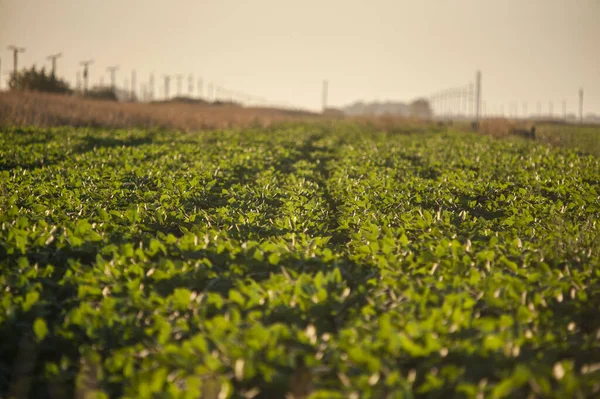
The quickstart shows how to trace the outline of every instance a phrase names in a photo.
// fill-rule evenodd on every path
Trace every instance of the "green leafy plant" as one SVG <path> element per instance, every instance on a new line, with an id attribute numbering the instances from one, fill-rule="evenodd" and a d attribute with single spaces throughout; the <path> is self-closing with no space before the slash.
<path id="1" fill-rule="evenodd" d="M 472 134 L 444 133 L 392 134 L 348 123 L 286 125 L 268 129 L 225 130 L 188 134 L 165 131 L 78 129 L 5 129 L 0 136 L 0 396 L 9 396 L 22 369 L 30 373 L 30 397 L 68 397 L 77 396 L 167 398 L 377 397 L 593 397 L 599 393 L 600 284 L 598 158 L 517 138 L 500 141 Z"/>

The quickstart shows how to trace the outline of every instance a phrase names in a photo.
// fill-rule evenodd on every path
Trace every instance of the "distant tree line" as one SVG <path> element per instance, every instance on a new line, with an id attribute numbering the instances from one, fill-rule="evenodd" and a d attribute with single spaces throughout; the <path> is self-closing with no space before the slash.
<path id="1" fill-rule="evenodd" d="M 380 116 L 385 115 L 389 116 L 414 117 L 427 119 L 432 117 L 433 113 L 429 101 L 425 99 L 421 98 L 408 103 L 396 101 L 389 101 L 381 102 L 377 101 L 373 102 L 365 102 L 359 101 L 342 108 L 341 110 L 344 114 L 360 116 Z"/>
<path id="2" fill-rule="evenodd" d="M 9 88 L 12 90 L 24 90 L 48 92 L 52 93 L 69 94 L 72 92 L 67 82 L 58 78 L 52 73 L 47 73 L 44 67 L 38 71 L 34 65 L 29 69 L 24 69 L 10 75 L 9 84 Z"/>
<path id="3" fill-rule="evenodd" d="M 11 73 L 9 81 L 9 89 L 21 91 L 34 91 L 61 94 L 76 94 L 75 90 L 71 89 L 69 83 L 42 68 L 38 70 L 34 65 L 28 69 L 26 68 L 16 73 Z M 85 95 L 86 97 L 98 99 L 117 101 L 119 97 L 117 91 L 109 87 L 101 87 L 97 86 L 90 89 Z"/>

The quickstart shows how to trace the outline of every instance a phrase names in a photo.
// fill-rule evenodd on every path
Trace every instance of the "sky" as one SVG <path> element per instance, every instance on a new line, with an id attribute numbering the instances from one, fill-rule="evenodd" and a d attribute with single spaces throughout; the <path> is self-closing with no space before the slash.
<path id="1" fill-rule="evenodd" d="M 57 62 L 57 74 L 75 83 L 80 61 L 94 59 L 90 69 L 90 85 L 109 81 L 108 66 L 119 65 L 116 84 L 121 86 L 135 69 L 138 86 L 147 82 L 151 73 L 155 75 L 157 95 L 164 75 L 186 74 L 183 87 L 187 90 L 187 74 L 203 79 L 205 95 L 209 83 L 264 98 L 270 103 L 318 110 L 322 104 L 322 81 L 328 80 L 328 106 L 341 106 L 357 101 L 407 101 L 456 87 L 463 87 L 474 81 L 477 69 L 482 72 L 482 97 L 488 113 L 502 109 L 507 113 L 517 104 L 519 114 L 526 102 L 529 112 L 535 112 L 539 101 L 544 113 L 552 101 L 555 114 L 560 114 L 565 100 L 568 112 L 578 112 L 579 89 L 584 88 L 584 112 L 600 113 L 600 0 L 363 0 L 100 0 L 0 0 L 0 53 L 3 89 L 13 60 L 10 44 L 27 48 L 19 57 L 19 66 L 51 66 L 46 56 L 60 52 L 64 54 Z M 171 93 L 176 92 L 176 83 L 171 82 Z"/>

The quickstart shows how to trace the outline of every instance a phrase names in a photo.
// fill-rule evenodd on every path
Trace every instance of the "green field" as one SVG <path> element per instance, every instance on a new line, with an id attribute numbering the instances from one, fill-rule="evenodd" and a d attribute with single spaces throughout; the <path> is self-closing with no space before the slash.
<path id="1" fill-rule="evenodd" d="M 0 141 L 0 397 L 71 398 L 114 397 L 147 398 L 351 398 L 542 397 L 571 398 L 600 396 L 600 159 L 518 138 L 499 140 L 475 134 L 445 133 L 392 134 L 341 123 L 181 134 L 161 131 L 78 129 L 3 129 Z"/>
<path id="2" fill-rule="evenodd" d="M 581 152 L 594 155 L 600 157 L 600 126 L 584 126 L 564 124 L 542 124 L 536 133 L 536 139 L 547 143 L 575 149 Z"/>

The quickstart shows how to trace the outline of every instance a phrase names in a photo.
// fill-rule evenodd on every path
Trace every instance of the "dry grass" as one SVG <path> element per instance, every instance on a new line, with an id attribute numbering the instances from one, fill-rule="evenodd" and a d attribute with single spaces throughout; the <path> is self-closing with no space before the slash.
<path id="1" fill-rule="evenodd" d="M 345 120 L 391 133 L 404 133 L 453 130 L 462 131 L 469 131 L 473 129 L 468 122 L 440 123 L 414 118 L 405 118 L 388 116 L 370 117 L 346 117 L 337 112 L 327 112 L 323 115 L 314 113 L 258 107 L 247 108 L 230 105 L 196 104 L 190 103 L 121 103 L 67 96 L 32 92 L 0 92 L 0 125 L 52 127 L 61 126 L 117 128 L 162 128 L 189 131 L 255 126 L 260 127 L 267 127 L 280 122 Z M 478 132 L 501 139 L 513 135 L 516 130 L 529 130 L 534 123 L 536 127 L 535 141 L 558 146 L 578 148 L 585 152 L 600 155 L 600 127 L 562 124 L 552 121 L 529 121 L 494 118 L 481 121 Z"/>
<path id="2" fill-rule="evenodd" d="M 0 125 L 33 126 L 49 127 L 54 126 L 84 126 L 114 128 L 165 128 L 186 131 L 253 126 L 266 127 L 278 122 L 321 119 L 320 114 L 267 108 L 248 108 L 230 105 L 211 105 L 176 103 L 120 103 L 108 101 L 86 99 L 78 97 L 32 92 L 1 92 L 0 97 Z"/>

